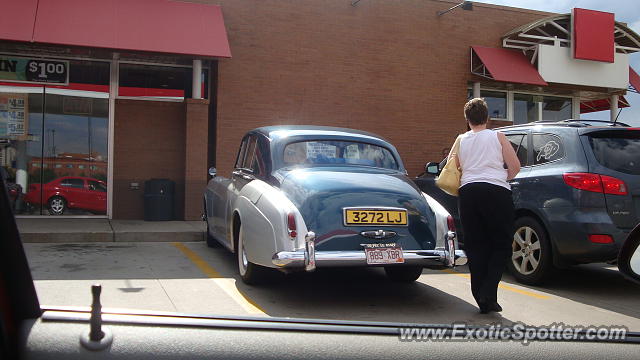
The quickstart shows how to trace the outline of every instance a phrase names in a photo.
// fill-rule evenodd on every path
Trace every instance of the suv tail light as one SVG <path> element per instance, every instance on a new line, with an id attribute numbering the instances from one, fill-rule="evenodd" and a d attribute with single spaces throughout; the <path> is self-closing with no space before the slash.
<path id="1" fill-rule="evenodd" d="M 570 186 L 581 190 L 618 195 L 627 195 L 626 184 L 621 180 L 610 176 L 588 173 L 564 173 L 563 178 L 565 183 Z"/>
<path id="2" fill-rule="evenodd" d="M 447 215 L 447 222 L 448 230 L 451 231 L 455 232 L 456 230 L 455 223 L 453 218 L 450 214 L 448 217 Z"/>
<path id="3" fill-rule="evenodd" d="M 297 236 L 297 227 L 294 213 L 290 212 L 287 216 L 287 225 L 288 233 L 291 238 L 296 238 Z"/>
<path id="4" fill-rule="evenodd" d="M 608 194 L 621 195 L 627 195 L 627 191 L 625 183 L 621 180 L 616 178 L 604 175 L 600 175 L 603 184 L 604 192 Z"/>

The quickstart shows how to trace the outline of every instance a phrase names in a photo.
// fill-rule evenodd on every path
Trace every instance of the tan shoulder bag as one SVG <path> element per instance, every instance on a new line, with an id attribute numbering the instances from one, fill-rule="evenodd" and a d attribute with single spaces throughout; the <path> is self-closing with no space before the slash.
<path id="1" fill-rule="evenodd" d="M 435 181 L 436 185 L 445 192 L 453 196 L 458 196 L 458 191 L 460 187 L 461 183 L 461 170 L 457 166 L 455 159 L 455 157 L 451 156 L 447 160 L 447 162 L 440 174 Z M 451 155 L 457 155 L 459 152 L 460 140 L 460 136 L 458 136 L 455 141 L 452 150 Z"/>

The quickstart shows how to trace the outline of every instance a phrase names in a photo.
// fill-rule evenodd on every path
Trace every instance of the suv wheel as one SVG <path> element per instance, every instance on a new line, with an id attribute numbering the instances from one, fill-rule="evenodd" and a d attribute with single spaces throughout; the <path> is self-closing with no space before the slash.
<path id="1" fill-rule="evenodd" d="M 515 222 L 515 229 L 512 245 L 512 255 L 508 263 L 509 270 L 519 282 L 526 284 L 538 284 L 544 281 L 546 277 L 550 274 L 553 268 L 550 245 L 546 232 L 542 225 L 536 220 L 530 217 L 520 217 Z"/>

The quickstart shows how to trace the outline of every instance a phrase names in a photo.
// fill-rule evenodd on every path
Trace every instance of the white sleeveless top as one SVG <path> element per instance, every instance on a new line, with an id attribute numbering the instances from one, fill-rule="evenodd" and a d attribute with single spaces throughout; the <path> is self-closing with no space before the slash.
<path id="1" fill-rule="evenodd" d="M 504 169 L 504 161 L 502 153 L 502 147 L 495 131 L 486 129 L 478 132 L 469 131 L 461 135 L 460 148 L 458 156 L 462 172 L 461 181 L 461 187 L 469 183 L 480 182 L 488 183 L 504 187 L 511 190 L 509 183 L 507 181 L 507 169 Z"/>

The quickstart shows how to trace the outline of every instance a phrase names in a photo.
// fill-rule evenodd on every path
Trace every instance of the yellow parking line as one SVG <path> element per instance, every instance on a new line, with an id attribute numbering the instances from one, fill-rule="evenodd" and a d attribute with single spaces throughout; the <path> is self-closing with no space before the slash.
<path id="1" fill-rule="evenodd" d="M 183 243 L 175 242 L 171 244 L 178 249 L 208 277 L 212 279 L 219 287 L 246 311 L 251 314 L 255 314 L 266 315 L 266 312 L 250 298 L 239 291 L 235 284 L 235 279 L 231 278 L 225 278 L 196 253 L 190 249 Z"/>
<path id="2" fill-rule="evenodd" d="M 524 295 L 540 299 L 549 299 L 549 296 L 543 295 L 529 291 L 516 288 L 509 285 L 506 285 L 501 282 L 498 286 L 503 289 L 507 290 Z M 451 269 L 443 269 L 442 271 L 469 279 L 470 279 L 470 275 L 457 272 Z"/>

